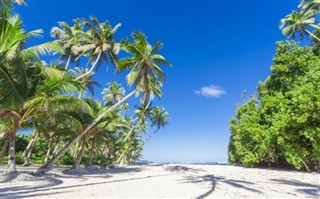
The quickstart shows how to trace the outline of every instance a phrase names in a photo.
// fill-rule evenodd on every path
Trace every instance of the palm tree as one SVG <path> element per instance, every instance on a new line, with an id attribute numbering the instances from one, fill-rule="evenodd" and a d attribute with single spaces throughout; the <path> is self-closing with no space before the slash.
<path id="1" fill-rule="evenodd" d="M 283 20 L 282 18 L 280 25 L 280 29 L 282 29 L 282 34 L 294 39 L 298 31 L 300 39 L 304 38 L 303 37 L 303 34 L 307 34 L 316 39 L 320 42 L 320 39 L 317 37 L 311 32 L 307 29 L 310 28 L 319 29 L 319 25 L 315 25 L 315 17 L 317 13 L 317 12 L 311 9 L 308 10 L 300 12 L 298 12 L 294 10 L 291 14 L 287 15 Z"/>
<path id="2" fill-rule="evenodd" d="M 35 144 L 39 137 L 39 131 L 35 130 L 30 134 L 31 138 L 25 150 L 23 151 L 22 156 L 24 157 L 24 161 L 23 166 L 29 166 L 30 164 L 30 159 L 32 152 L 33 149 Z"/>
<path id="3" fill-rule="evenodd" d="M 114 81 L 110 83 L 107 83 L 107 87 L 103 89 L 102 94 L 104 102 L 105 100 L 105 105 L 112 104 L 114 104 L 122 99 L 125 95 L 125 90 L 121 85 Z"/>
<path id="4" fill-rule="evenodd" d="M 319 12 L 320 4 L 320 0 L 302 0 L 298 7 L 302 9 L 303 10 L 307 10 L 312 9 Z"/>
<path id="5" fill-rule="evenodd" d="M 102 112 L 96 118 L 91 124 L 87 126 L 85 130 L 76 137 L 75 137 L 73 141 L 68 144 L 65 149 L 60 151 L 55 158 L 54 158 L 42 167 L 40 168 L 39 172 L 42 172 L 42 169 L 51 169 L 58 159 L 78 140 L 92 128 L 98 124 L 105 116 L 132 96 L 140 92 L 148 92 L 150 89 L 150 77 L 154 81 L 164 81 L 165 76 L 159 65 L 164 65 L 171 66 L 169 62 L 161 55 L 157 54 L 161 47 L 163 43 L 157 42 L 153 47 L 148 43 L 146 38 L 142 32 L 136 32 L 132 35 L 135 41 L 133 42 L 126 40 L 122 42 L 122 48 L 131 54 L 132 54 L 132 57 L 121 60 L 118 64 L 118 72 L 126 70 L 132 67 L 132 69 L 127 76 L 127 83 L 130 85 L 135 84 L 135 89 L 130 93 L 119 101 Z"/>
<path id="6" fill-rule="evenodd" d="M 82 45 L 83 50 L 83 54 L 88 55 L 89 57 L 89 63 L 92 65 L 89 71 L 82 75 L 77 77 L 76 80 L 80 79 L 85 76 L 93 72 L 94 68 L 98 65 L 104 61 L 108 63 L 109 60 L 116 66 L 117 60 L 117 55 L 120 49 L 120 44 L 115 42 L 114 39 L 117 30 L 122 24 L 117 24 L 113 29 L 107 20 L 101 24 L 96 17 L 92 16 L 91 15 L 90 20 L 84 19 L 82 20 L 84 24 L 89 30 L 85 33 L 84 38 L 84 45 Z"/>
<path id="7" fill-rule="evenodd" d="M 100 84 L 96 81 L 93 78 L 94 72 L 91 72 L 91 73 L 87 75 L 80 80 L 81 84 L 86 90 L 82 90 L 84 91 L 80 92 L 79 97 L 80 98 L 84 95 L 87 89 L 93 96 L 94 94 L 94 88 L 95 86 L 99 86 L 100 88 Z M 79 76 L 88 72 L 88 69 L 78 68 L 80 67 L 75 67 L 74 69 L 70 70 L 70 74 L 72 74 L 74 76 Z"/>
<path id="8" fill-rule="evenodd" d="M 151 139 L 160 129 L 160 128 L 164 128 L 168 123 L 169 118 L 168 114 L 165 110 L 164 108 L 160 107 L 156 107 L 152 109 L 151 124 L 151 126 L 156 126 L 157 128 L 140 146 L 139 148 L 143 147 L 143 145 Z"/>
<path id="9" fill-rule="evenodd" d="M 0 89 L 0 109 L 1 117 L 6 117 L 10 116 L 14 121 L 14 126 L 11 130 L 7 139 L 6 143 L 9 142 L 9 159 L 7 172 L 16 172 L 15 161 L 15 137 L 19 128 L 26 117 L 29 113 L 29 110 L 24 110 L 24 104 L 33 94 L 35 90 L 29 77 L 37 73 L 36 70 L 29 67 L 30 63 L 39 59 L 39 55 L 49 52 L 52 50 L 61 50 L 53 42 L 27 48 L 23 48 L 26 40 L 30 37 L 39 36 L 42 31 L 38 30 L 30 32 L 27 32 L 22 29 L 22 22 L 18 14 L 13 14 L 12 16 L 11 12 L 13 1 L 6 1 L 1 1 L 0 24 L 0 80 L 2 85 Z M 18 2 L 23 3 L 23 0 Z"/>
<path id="10" fill-rule="evenodd" d="M 64 22 L 59 22 L 59 27 L 53 27 L 51 31 L 51 36 L 60 39 L 60 43 L 65 52 L 61 55 L 60 59 L 66 59 L 66 64 L 64 68 L 67 70 L 71 61 L 74 61 L 79 59 L 79 53 L 80 55 L 79 49 L 81 45 L 81 41 L 83 33 L 83 27 L 79 19 L 74 19 L 73 21 L 75 26 L 71 27 L 70 27 L 68 23 Z"/>

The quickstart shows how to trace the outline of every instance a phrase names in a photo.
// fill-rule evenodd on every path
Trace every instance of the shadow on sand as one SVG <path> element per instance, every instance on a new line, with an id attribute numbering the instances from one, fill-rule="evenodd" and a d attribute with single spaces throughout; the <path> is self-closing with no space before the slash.
<path id="1" fill-rule="evenodd" d="M 301 182 L 296 180 L 286 180 L 274 179 L 270 179 L 271 181 L 278 182 L 280 184 L 284 184 L 298 187 L 299 188 L 295 190 L 298 192 L 303 193 L 313 196 L 317 196 L 320 197 L 320 185 L 316 185 L 308 183 Z"/>
<path id="2" fill-rule="evenodd" d="M 97 185 L 103 184 L 118 183 L 129 181 L 134 181 L 160 177 L 167 176 L 175 174 L 155 175 L 143 177 L 129 177 L 124 179 L 116 180 L 110 180 L 111 176 L 115 174 L 140 172 L 143 169 L 139 168 L 127 168 L 117 167 L 119 168 L 105 169 L 100 169 L 91 173 L 83 175 L 75 175 L 65 174 L 69 169 L 63 171 L 61 175 L 49 173 L 45 174 L 45 176 L 36 176 L 39 178 L 35 181 L 40 181 L 41 178 L 41 184 L 37 183 L 32 184 L 27 186 L 16 185 L 12 185 L 2 188 L 0 185 L 0 198 L 28 198 L 33 197 L 48 196 L 56 194 L 66 193 L 70 192 L 74 187 L 78 188 Z M 91 183 L 81 183 L 87 180 L 86 177 L 93 177 L 90 175 L 94 175 L 94 177 L 99 177 L 108 178 L 108 181 L 99 182 Z M 67 186 L 63 184 L 64 180 L 70 178 L 84 179 L 79 184 L 69 185 Z M 105 175 L 107 174 L 113 174 L 111 175 Z"/>
<path id="3" fill-rule="evenodd" d="M 202 172 L 204 172 L 205 171 L 201 169 L 197 169 L 184 166 L 176 165 L 178 166 L 170 166 L 166 167 L 166 171 L 184 173 L 189 172 L 187 173 L 191 173 L 194 175 L 188 175 L 182 180 L 182 183 L 192 183 L 194 184 L 199 183 L 203 184 L 210 189 L 206 192 L 196 198 L 196 199 L 200 199 L 205 198 L 214 192 L 217 183 L 222 183 L 238 188 L 246 190 L 252 192 L 263 194 L 263 192 L 257 189 L 251 188 L 254 183 L 242 180 L 239 180 L 227 179 L 223 177 L 216 177 L 213 175 L 202 175 L 204 176 L 198 175 Z"/>
<path id="4" fill-rule="evenodd" d="M 176 166 L 170 166 L 166 167 L 165 171 L 166 169 L 166 171 L 175 172 L 179 172 L 184 173 L 188 172 L 197 173 L 205 171 L 201 169 L 196 169 L 187 167 L 185 166 L 178 165 Z"/>

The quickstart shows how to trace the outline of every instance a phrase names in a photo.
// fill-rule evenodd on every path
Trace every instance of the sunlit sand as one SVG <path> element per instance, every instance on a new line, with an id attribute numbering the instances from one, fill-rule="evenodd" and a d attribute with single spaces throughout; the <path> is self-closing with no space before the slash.
<path id="1" fill-rule="evenodd" d="M 19 168 L 20 173 L 10 176 L 1 176 L 1 186 L 0 188 L 1 198 L 71 198 L 199 198 L 290 198 L 315 198 L 319 197 L 319 185 L 320 175 L 315 173 L 308 173 L 292 171 L 283 171 L 263 169 L 251 169 L 233 166 L 209 165 L 181 165 L 159 164 L 151 164 L 147 165 L 138 165 L 127 167 L 119 167 L 107 169 L 102 169 L 94 166 L 89 169 L 74 170 L 70 170 L 66 167 L 57 167 L 44 176 L 34 176 L 27 172 L 36 171 L 37 167 L 23 168 Z"/>

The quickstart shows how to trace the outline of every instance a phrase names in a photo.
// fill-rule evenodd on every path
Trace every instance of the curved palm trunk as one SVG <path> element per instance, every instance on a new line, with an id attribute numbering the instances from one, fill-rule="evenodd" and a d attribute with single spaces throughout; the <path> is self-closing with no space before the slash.
<path id="1" fill-rule="evenodd" d="M 91 147 L 89 154 L 89 158 L 87 163 L 86 166 L 87 167 L 92 165 L 92 163 L 95 153 L 95 149 L 94 151 L 96 144 L 97 140 L 97 136 L 95 134 L 94 140 Z"/>
<path id="2" fill-rule="evenodd" d="M 30 159 L 32 152 L 33 149 L 36 141 L 37 141 L 39 133 L 36 131 L 33 137 L 30 141 L 28 145 L 22 154 L 23 158 L 24 156 L 24 161 L 23 166 L 29 166 L 30 164 Z"/>
<path id="3" fill-rule="evenodd" d="M 86 147 L 86 140 L 87 139 L 83 138 L 82 146 L 80 151 L 79 152 L 75 162 L 72 168 L 75 169 L 79 169 L 80 167 L 80 163 L 84 154 Z"/>
<path id="4" fill-rule="evenodd" d="M 8 160 L 8 165 L 7 169 L 5 173 L 15 173 L 16 171 L 15 153 L 15 139 L 17 132 L 19 128 L 19 125 L 17 124 L 14 130 L 10 136 L 9 137 L 9 143 Z"/>
<path id="5" fill-rule="evenodd" d="M 7 137 L 2 147 L 0 154 L 0 164 L 1 164 L 3 157 L 8 148 L 9 142 L 9 137 Z"/>
<path id="6" fill-rule="evenodd" d="M 305 30 L 306 32 L 319 42 L 320 42 L 320 39 L 311 32 L 307 30 Z"/>
<path id="7" fill-rule="evenodd" d="M 157 133 L 160 128 L 156 128 L 158 129 L 152 133 L 139 147 L 139 148 L 143 147 L 145 143 L 146 143 Z"/>
<path id="8" fill-rule="evenodd" d="M 99 52 L 98 56 L 95 61 L 90 70 L 83 74 L 75 78 L 75 80 L 78 80 L 87 75 L 91 73 L 97 64 L 100 59 L 102 52 Z"/>
<path id="9" fill-rule="evenodd" d="M 104 112 L 99 115 L 91 124 L 86 127 L 86 129 L 73 139 L 59 151 L 57 155 L 45 164 L 39 169 L 39 173 L 40 171 L 41 170 L 46 170 L 51 169 L 56 162 L 74 145 L 76 141 L 77 141 L 92 128 L 104 117 L 110 112 L 114 110 L 114 109 L 125 101 L 132 96 L 137 92 L 137 89 L 133 91 L 121 100 L 112 106 Z"/>

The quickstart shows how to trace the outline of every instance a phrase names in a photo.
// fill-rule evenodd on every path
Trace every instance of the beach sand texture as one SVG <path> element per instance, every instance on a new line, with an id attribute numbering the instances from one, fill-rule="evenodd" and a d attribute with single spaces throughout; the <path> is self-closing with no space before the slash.
<path id="1" fill-rule="evenodd" d="M 76 171 L 63 167 L 56 167 L 47 174 L 40 177 L 36 177 L 29 174 L 29 172 L 36 171 L 37 167 L 19 167 L 20 172 L 10 177 L 3 175 L 0 178 L 0 198 L 68 198 L 193 198 L 197 199 L 206 198 L 320 198 L 320 175 L 315 173 L 308 173 L 293 171 L 283 171 L 263 169 L 253 169 L 231 166 L 213 165 L 189 165 L 167 164 L 149 164 L 124 167 L 120 167 L 109 169 L 100 169 L 93 167 Z M 0 169 L 4 171 L 4 166 Z"/>

